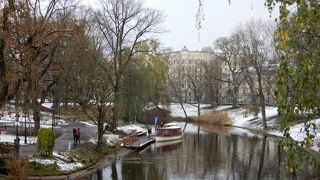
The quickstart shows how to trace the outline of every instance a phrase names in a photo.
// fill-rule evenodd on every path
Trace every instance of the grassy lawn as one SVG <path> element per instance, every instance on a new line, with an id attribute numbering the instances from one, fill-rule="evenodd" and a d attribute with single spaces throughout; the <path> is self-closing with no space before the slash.
<path id="1" fill-rule="evenodd" d="M 59 109 L 61 116 L 62 116 L 68 119 L 75 119 L 81 121 L 88 121 L 88 117 L 79 109 L 81 107 L 73 106 L 69 106 L 63 105 L 65 106 L 61 106 Z"/>
<path id="2" fill-rule="evenodd" d="M 66 172 L 60 171 L 59 168 L 56 164 L 50 165 L 45 165 L 35 162 L 30 162 L 28 166 L 29 172 L 28 174 L 34 176 L 38 176 L 61 175 L 66 174 Z"/>
<path id="3" fill-rule="evenodd" d="M 27 126 L 26 131 L 27 136 L 35 136 L 34 127 L 28 127 Z M 6 127 L 6 129 L 5 129 L 8 134 L 16 135 L 16 128 L 14 127 Z M 25 134 L 25 128 L 23 127 L 19 127 L 18 130 L 18 135 L 20 136 L 24 136 Z"/>
<path id="4" fill-rule="evenodd" d="M 120 146 L 115 146 L 111 147 L 106 145 L 104 145 L 101 152 L 97 152 L 95 148 L 97 147 L 94 144 L 90 143 L 85 143 L 84 145 L 78 148 L 73 149 L 70 155 L 70 158 L 75 159 L 76 159 L 86 166 L 88 166 L 92 165 L 105 156 L 108 155 L 115 153 L 120 149 Z"/>

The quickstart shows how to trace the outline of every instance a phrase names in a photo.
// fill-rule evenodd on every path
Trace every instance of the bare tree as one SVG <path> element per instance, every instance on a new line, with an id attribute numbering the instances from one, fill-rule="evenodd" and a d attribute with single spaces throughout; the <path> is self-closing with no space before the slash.
<path id="1" fill-rule="evenodd" d="M 204 65 L 206 63 L 200 63 L 202 64 L 198 64 L 194 67 L 194 71 L 188 71 L 186 72 L 187 80 L 187 87 L 188 92 L 186 92 L 191 94 L 187 95 L 193 97 L 194 99 L 190 102 L 192 102 L 191 105 L 194 105 L 193 101 L 194 103 L 195 101 L 197 105 L 196 105 L 198 113 L 198 115 L 199 117 L 201 113 L 200 110 L 200 105 L 202 102 L 205 95 L 206 90 L 207 86 L 206 83 Z"/>
<path id="2" fill-rule="evenodd" d="M 244 63 L 246 63 L 246 69 L 249 76 L 256 81 L 258 85 L 257 90 L 258 91 L 261 110 L 263 123 L 263 128 L 266 129 L 267 127 L 266 121 L 265 106 L 265 94 L 264 94 L 267 84 L 263 84 L 264 81 L 266 81 L 266 77 L 270 78 L 270 73 L 274 69 L 269 65 L 271 61 L 272 53 L 274 51 L 272 43 L 272 34 L 268 28 L 270 25 L 261 21 L 256 21 L 252 20 L 246 24 L 244 28 L 239 30 L 238 34 L 243 37 L 243 41 L 242 45 L 243 47 Z"/>
<path id="3" fill-rule="evenodd" d="M 108 70 L 109 66 L 108 62 L 104 59 L 103 52 L 102 39 L 91 31 L 90 25 L 85 20 L 80 23 L 79 29 L 76 33 L 75 41 L 67 47 L 68 49 L 65 53 L 65 57 L 68 61 L 67 67 L 68 69 L 61 78 L 63 81 L 58 84 L 64 91 L 68 91 L 64 94 L 60 94 L 60 98 L 69 98 L 76 104 L 74 108 L 79 110 L 79 113 L 83 113 L 90 121 L 96 125 L 98 134 L 97 141 L 96 150 L 99 151 L 103 148 L 103 135 L 107 130 L 110 123 L 111 115 L 112 89 L 111 83 L 108 79 L 106 71 Z"/>
<path id="4" fill-rule="evenodd" d="M 68 32 L 70 32 L 74 23 L 70 17 L 74 9 L 75 5 L 71 4 L 68 0 L 51 0 L 45 3 L 39 0 L 33 0 L 19 1 L 11 0 L 3 4 L 2 15 L 1 17 L 3 26 L 0 33 L 0 38 L 2 43 L 0 43 L 0 69 L 1 77 L 0 83 L 1 91 L 0 104 L 4 104 L 5 101 L 14 97 L 18 91 L 21 82 L 28 82 L 29 89 L 33 106 L 36 131 L 40 126 L 39 106 L 38 98 L 43 98 L 51 87 L 53 82 L 56 82 L 52 75 L 59 72 L 58 63 L 55 52 L 65 43 L 68 38 Z M 50 79 L 50 82 L 44 82 Z"/>
<path id="5" fill-rule="evenodd" d="M 158 26 L 162 20 L 162 16 L 160 12 L 153 9 L 143 8 L 142 3 L 132 0 L 103 0 L 101 3 L 101 9 L 94 14 L 94 18 L 97 28 L 103 37 L 105 42 L 105 54 L 109 62 L 108 62 L 111 67 L 107 72 L 109 81 L 110 81 L 113 88 L 113 105 L 112 110 L 113 114 L 113 118 L 111 129 L 115 129 L 116 127 L 119 109 L 118 109 L 121 86 L 121 81 L 125 72 L 129 62 L 133 61 L 133 55 L 137 52 L 135 46 L 146 39 L 144 39 L 148 34 L 157 33 L 161 31 Z"/>
<path id="6" fill-rule="evenodd" d="M 232 103 L 234 108 L 238 106 L 238 100 L 239 88 L 241 84 L 243 81 L 243 69 L 241 57 L 241 38 L 236 34 L 234 34 L 230 37 L 224 37 L 220 38 L 215 41 L 215 50 L 216 50 L 215 54 L 218 60 L 220 60 L 223 67 L 222 72 L 223 74 L 221 79 L 217 79 L 223 82 L 227 83 L 232 86 L 230 87 L 230 92 L 229 92 L 232 99 Z"/>
<path id="7" fill-rule="evenodd" d="M 188 117 L 188 116 L 185 109 L 184 104 L 186 102 L 185 95 L 186 91 L 185 90 L 185 86 L 183 78 L 185 78 L 184 77 L 181 65 L 180 67 L 179 65 L 178 70 L 177 68 L 175 72 L 169 72 L 167 76 L 168 84 L 169 82 L 169 87 L 171 90 L 171 96 L 172 94 L 171 100 L 178 101 L 184 113 L 186 120 Z"/>
<path id="8" fill-rule="evenodd" d="M 222 71 L 221 67 L 220 62 L 215 59 L 203 65 L 204 72 L 205 84 L 206 88 L 205 89 L 205 98 L 208 99 L 211 104 L 211 106 L 217 106 L 215 105 L 222 103 L 220 102 L 221 94 L 221 85 L 223 82 L 221 81 L 222 77 Z"/>

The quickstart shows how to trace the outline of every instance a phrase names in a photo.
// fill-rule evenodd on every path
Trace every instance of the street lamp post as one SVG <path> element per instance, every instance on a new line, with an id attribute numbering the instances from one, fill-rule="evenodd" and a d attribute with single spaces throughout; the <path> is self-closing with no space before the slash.
<path id="1" fill-rule="evenodd" d="M 52 116 L 52 131 L 55 125 L 55 111 L 53 107 Z"/>
<path id="2" fill-rule="evenodd" d="M 15 114 L 16 122 L 16 139 L 14 141 L 15 149 L 17 154 L 19 154 L 20 138 L 19 140 L 18 132 L 19 118 L 20 116 L 18 111 L 16 111 L 16 116 Z"/>
<path id="3" fill-rule="evenodd" d="M 26 121 L 26 111 L 24 115 L 25 125 L 24 131 L 25 139 L 25 144 L 27 144 L 27 134 Z"/>

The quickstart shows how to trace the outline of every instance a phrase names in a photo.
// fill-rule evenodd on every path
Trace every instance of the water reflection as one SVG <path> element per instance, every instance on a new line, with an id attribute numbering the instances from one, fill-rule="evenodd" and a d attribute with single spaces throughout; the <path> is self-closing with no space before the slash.
<path id="1" fill-rule="evenodd" d="M 183 139 L 176 142 L 156 143 L 142 151 L 131 154 L 123 159 L 107 167 L 102 170 L 102 179 L 130 179 L 134 180 L 149 179 L 153 180 L 160 179 L 286 179 L 285 169 L 282 165 L 281 158 L 285 155 L 282 151 L 279 145 L 274 139 L 264 136 L 254 136 L 250 133 L 245 132 L 235 129 L 218 129 L 216 132 L 217 127 L 205 127 L 198 125 L 192 125 L 194 129 L 185 133 Z M 306 170 L 297 175 L 297 179 L 308 179 L 312 178 L 312 173 Z M 92 175 L 88 179 L 96 179 L 101 176 L 96 175 Z"/>

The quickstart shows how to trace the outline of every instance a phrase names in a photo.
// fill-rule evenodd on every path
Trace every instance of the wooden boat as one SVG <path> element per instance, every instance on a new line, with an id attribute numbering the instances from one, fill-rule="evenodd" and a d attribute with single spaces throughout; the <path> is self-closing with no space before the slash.
<path id="1" fill-rule="evenodd" d="M 156 138 L 156 142 L 170 141 L 177 140 L 182 138 L 182 134 L 181 127 L 177 126 L 177 124 L 175 123 L 167 123 L 169 124 L 165 124 L 164 126 L 157 129 Z"/>

